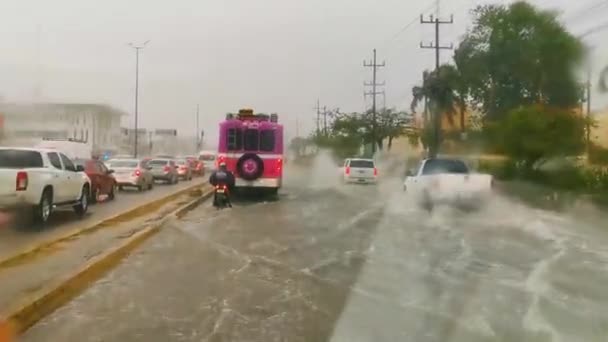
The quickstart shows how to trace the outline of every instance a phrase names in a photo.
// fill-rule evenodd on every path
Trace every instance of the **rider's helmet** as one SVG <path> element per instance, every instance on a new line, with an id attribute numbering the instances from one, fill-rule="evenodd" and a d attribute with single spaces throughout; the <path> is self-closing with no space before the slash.
<path id="1" fill-rule="evenodd" d="M 222 161 L 222 162 L 219 163 L 219 167 L 222 169 L 225 169 L 226 167 L 226 163 Z"/>

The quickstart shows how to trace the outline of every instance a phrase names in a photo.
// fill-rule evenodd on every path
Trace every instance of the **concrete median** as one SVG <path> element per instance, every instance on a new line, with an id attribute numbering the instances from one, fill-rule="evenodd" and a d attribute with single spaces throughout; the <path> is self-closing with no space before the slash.
<path id="1" fill-rule="evenodd" d="M 147 225 L 113 246 L 93 257 L 72 272 L 58 277 L 44 286 L 19 300 L 3 311 L 0 320 L 0 329 L 11 330 L 18 335 L 46 316 L 72 299 L 118 264 L 143 242 L 161 229 L 163 225 L 170 220 L 180 218 L 189 211 L 195 208 L 212 195 L 212 189 L 197 189 L 189 188 L 167 197 L 175 200 L 181 195 L 189 194 L 197 197 L 191 200 L 175 209 L 168 215 L 157 221 Z M 93 231 L 100 228 L 91 227 L 87 229 L 82 229 L 80 233 Z M 127 212 L 116 216 L 126 216 Z M 142 210 L 138 208 L 128 212 Z M 146 207 L 154 207 L 152 203 Z"/>
<path id="2" fill-rule="evenodd" d="M 54 236 L 40 242 L 39 241 L 15 253 L 0 259 L 0 269 L 20 264 L 35 258 L 40 254 L 52 248 L 52 246 L 75 238 L 79 235 L 92 233 L 97 230 L 131 220 L 159 209 L 165 204 L 193 191 L 201 191 L 206 185 L 197 184 L 177 191 L 168 195 L 129 209 L 107 218 L 102 219 L 98 221 L 88 225 L 69 230 L 58 236 Z"/>

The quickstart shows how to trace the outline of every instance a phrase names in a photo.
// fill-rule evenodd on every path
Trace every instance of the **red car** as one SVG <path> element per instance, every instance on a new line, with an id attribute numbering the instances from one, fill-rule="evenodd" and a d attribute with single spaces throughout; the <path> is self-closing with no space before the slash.
<path id="1" fill-rule="evenodd" d="M 185 156 L 187 157 L 183 157 L 189 162 L 193 174 L 201 176 L 205 173 L 204 169 L 204 165 L 202 161 L 199 161 L 197 157 L 193 156 Z"/>
<path id="2" fill-rule="evenodd" d="M 115 197 L 116 181 L 113 175 L 113 170 L 108 169 L 102 161 L 91 159 L 86 160 L 78 159 L 73 162 L 77 165 L 83 166 L 85 172 L 91 181 L 90 202 L 92 203 L 96 203 L 101 195 L 107 195 L 109 200 L 113 200 Z"/>

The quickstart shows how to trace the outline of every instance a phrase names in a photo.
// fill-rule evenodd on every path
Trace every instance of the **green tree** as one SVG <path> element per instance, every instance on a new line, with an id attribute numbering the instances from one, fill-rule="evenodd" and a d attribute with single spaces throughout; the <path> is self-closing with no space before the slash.
<path id="1" fill-rule="evenodd" d="M 479 105 L 489 119 L 496 119 L 523 105 L 541 104 L 565 108 L 574 108 L 580 103 L 582 93 L 580 84 L 575 73 L 576 68 L 582 61 L 584 49 L 579 39 L 568 32 L 559 21 L 555 12 L 538 9 L 523 0 L 507 5 L 486 5 L 477 7 L 473 12 L 475 17 L 473 26 L 465 36 L 455 53 L 455 61 L 466 82 L 469 96 L 475 104 Z"/>
<path id="2" fill-rule="evenodd" d="M 576 155 L 583 151 L 585 144 L 584 132 L 586 123 L 585 119 L 567 110 L 534 105 L 512 110 L 493 132 L 498 134 L 505 153 L 514 160 L 523 162 L 530 169 L 536 162 L 550 157 Z"/>

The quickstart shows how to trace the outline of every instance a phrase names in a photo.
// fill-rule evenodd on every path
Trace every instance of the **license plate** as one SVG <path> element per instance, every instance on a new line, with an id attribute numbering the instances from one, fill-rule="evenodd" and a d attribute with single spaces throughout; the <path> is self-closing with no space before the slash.
<path id="1" fill-rule="evenodd" d="M 361 179 L 358 179 L 359 182 L 365 182 L 365 179 L 359 178 Z"/>
<path id="2" fill-rule="evenodd" d="M 225 192 L 224 189 L 219 189 L 215 191 L 218 193 L 222 193 L 223 194 Z"/>

